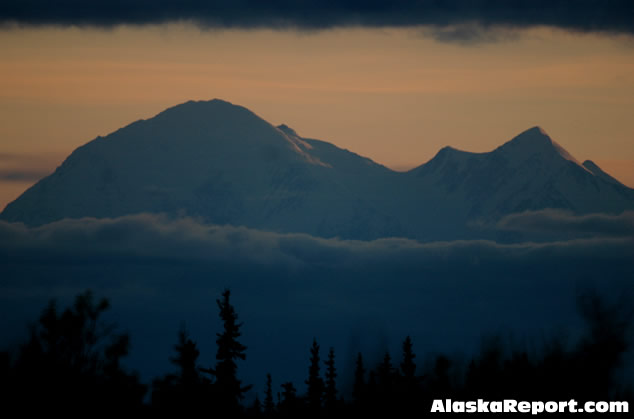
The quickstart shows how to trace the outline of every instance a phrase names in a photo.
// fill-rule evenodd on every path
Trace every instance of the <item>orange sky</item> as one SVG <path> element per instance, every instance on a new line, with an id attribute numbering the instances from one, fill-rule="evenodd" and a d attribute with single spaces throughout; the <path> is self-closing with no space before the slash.
<path id="1" fill-rule="evenodd" d="M 287 123 L 301 135 L 326 140 L 401 170 L 426 162 L 444 145 L 472 151 L 489 151 L 525 129 L 538 124 L 580 161 L 591 159 L 629 186 L 634 185 L 634 45 L 627 39 L 580 35 L 542 29 L 525 32 L 518 39 L 472 46 L 441 43 L 425 37 L 415 29 L 374 30 L 352 29 L 309 33 L 258 31 L 202 31 L 183 25 L 106 30 L 86 29 L 0 29 L 0 176 L 0 209 L 43 174 L 54 169 L 75 147 L 141 118 L 148 118 L 166 108 L 191 99 L 221 98 L 247 107 L 274 124 Z M 30 176 L 12 177 L 5 175 L 26 170 Z"/>

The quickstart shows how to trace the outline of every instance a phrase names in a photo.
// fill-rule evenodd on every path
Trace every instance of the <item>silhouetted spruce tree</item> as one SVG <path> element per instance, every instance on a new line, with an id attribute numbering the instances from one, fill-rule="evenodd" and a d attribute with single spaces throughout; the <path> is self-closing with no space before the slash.
<path id="1" fill-rule="evenodd" d="M 357 357 L 354 374 L 353 392 L 352 395 L 355 404 L 359 405 L 363 401 L 365 392 L 366 391 L 365 374 L 366 371 L 364 367 L 363 358 L 361 352 L 359 352 Z"/>
<path id="2" fill-rule="evenodd" d="M 497 336 L 493 336 L 485 339 L 483 342 L 481 351 L 475 362 L 475 367 L 470 367 L 470 381 L 473 382 L 477 378 L 477 385 L 475 386 L 480 393 L 479 397 L 504 397 L 508 389 L 506 385 L 502 388 L 500 384 L 502 380 L 501 374 L 503 363 L 504 348 L 501 338 Z"/>
<path id="3" fill-rule="evenodd" d="M 101 316 L 110 306 L 106 299 L 95 302 L 91 291 L 76 296 L 74 304 L 60 313 L 52 300 L 40 317 L 38 324 L 33 326 L 30 340 L 21 347 L 11 373 L 15 379 L 5 395 L 7 403 L 4 407 L 8 410 L 13 403 L 23 412 L 44 407 L 50 411 L 67 414 L 90 411 L 95 406 L 100 406 L 102 411 L 141 408 L 145 387 L 140 384 L 136 375 L 125 372 L 119 361 L 129 353 L 129 337 L 125 334 L 114 334 L 114 327 L 103 323 Z"/>
<path id="4" fill-rule="evenodd" d="M 178 343 L 173 346 L 177 354 L 176 357 L 170 358 L 170 361 L 180 368 L 179 383 L 186 389 L 190 389 L 195 387 L 200 384 L 200 377 L 197 365 L 197 360 L 200 354 L 195 342 L 192 341 L 188 336 L 187 330 L 183 326 L 179 332 Z"/>
<path id="5" fill-rule="evenodd" d="M 337 375 L 335 365 L 335 356 L 334 349 L 331 347 L 328 354 L 328 358 L 325 363 L 326 367 L 325 403 L 325 407 L 331 411 L 335 408 L 337 395 L 336 383 L 336 379 Z"/>
<path id="6" fill-rule="evenodd" d="M 416 365 L 413 360 L 416 356 L 413 351 L 413 345 L 410 336 L 407 336 L 402 345 L 403 351 L 403 357 L 400 366 L 402 376 L 399 382 L 399 402 L 400 408 L 404 411 L 412 411 L 417 403 L 416 398 L 416 393 L 418 385 L 418 381 L 415 374 L 416 372 Z"/>
<path id="7" fill-rule="evenodd" d="M 262 413 L 262 408 L 261 403 L 259 399 L 259 397 L 256 393 L 256 396 L 252 404 L 249 408 L 247 414 L 248 412 L 248 416 L 253 417 L 257 417 L 261 415 Z"/>
<path id="8" fill-rule="evenodd" d="M 534 375 L 534 368 L 530 361 L 527 353 L 516 349 L 513 352 L 511 358 L 505 361 L 502 373 L 502 381 L 508 389 L 504 393 L 505 397 L 512 397 L 516 399 L 523 398 L 530 400 L 534 400 L 534 388 L 536 387 Z"/>
<path id="9" fill-rule="evenodd" d="M 163 377 L 154 379 L 152 383 L 152 394 L 151 403 L 154 408 L 163 412 L 168 411 L 172 413 L 185 404 L 184 400 L 186 393 L 183 387 L 184 365 L 188 363 L 182 359 L 187 357 L 182 354 L 183 349 L 186 347 L 185 343 L 187 339 L 185 329 L 182 327 L 178 335 L 178 341 L 173 347 L 178 356 L 169 358 L 170 362 L 178 366 L 180 370 L 178 374 L 168 374 Z"/>
<path id="10" fill-rule="evenodd" d="M 100 390 L 106 403 L 112 403 L 116 406 L 128 408 L 141 408 L 143 397 L 147 390 L 146 386 L 141 384 L 137 375 L 125 372 L 121 365 L 121 359 L 129 354 L 130 344 L 130 339 L 128 334 L 123 334 L 117 336 L 111 345 L 107 346 L 104 350 L 105 360 L 103 364 L 103 373 L 104 385 Z"/>
<path id="11" fill-rule="evenodd" d="M 411 386 L 415 381 L 416 364 L 414 363 L 414 359 L 416 356 L 413 352 L 413 345 L 410 336 L 407 336 L 403 343 L 403 359 L 400 365 L 404 380 Z"/>
<path id="12" fill-rule="evenodd" d="M 272 385 L 272 380 L 270 372 L 267 376 L 264 405 L 264 413 L 267 415 L 271 415 L 275 412 L 275 407 L 273 398 Z"/>
<path id="13" fill-rule="evenodd" d="M 240 410 L 240 401 L 243 397 L 245 392 L 249 390 L 251 386 L 242 386 L 241 381 L 237 377 L 237 360 L 246 360 L 245 350 L 248 349 L 237 340 L 241 336 L 240 329 L 242 323 L 237 323 L 237 315 L 234 308 L 230 302 L 230 290 L 226 289 L 222 295 L 222 299 L 217 300 L 219 310 L 219 315 L 223 322 L 223 333 L 217 333 L 217 351 L 216 358 L 217 362 L 214 370 L 205 370 L 215 376 L 214 391 L 216 398 L 216 404 L 221 412 L 225 413 L 234 413 Z"/>
<path id="14" fill-rule="evenodd" d="M 634 312 L 630 301 L 622 301 L 615 303 L 610 303 L 602 298 L 594 291 L 581 293 L 577 298 L 577 308 L 588 329 L 586 336 L 580 341 L 570 362 L 572 366 L 567 376 L 575 380 L 578 397 L 586 400 L 599 399 L 604 400 L 610 397 L 610 389 L 615 387 L 615 377 L 623 362 L 623 356 L 628 350 L 631 339 L 627 337 L 631 330 L 632 319 Z"/>
<path id="15" fill-rule="evenodd" d="M 436 359 L 433 370 L 433 378 L 431 384 L 433 396 L 436 398 L 448 397 L 451 393 L 452 388 L 449 375 L 449 371 L 451 366 L 451 360 L 443 355 L 439 355 Z"/>
<path id="16" fill-rule="evenodd" d="M 279 412 L 284 416 L 291 416 L 297 413 L 299 409 L 299 402 L 296 395 L 296 390 L 292 382 L 286 382 L 281 385 L 283 390 L 280 402 L 279 403 Z"/>
<path id="17" fill-rule="evenodd" d="M 368 378 L 363 398 L 362 399 L 363 410 L 367 410 L 376 407 L 379 403 L 381 395 L 377 381 L 377 373 L 373 370 L 369 370 Z"/>
<path id="18" fill-rule="evenodd" d="M 380 365 L 379 363 L 377 372 L 378 384 L 377 391 L 378 389 L 378 397 L 377 401 L 379 404 L 380 409 L 384 410 L 388 409 L 392 409 L 395 402 L 394 397 L 394 393 L 395 371 L 392 365 L 390 355 L 387 351 Z"/>
<path id="19" fill-rule="evenodd" d="M 311 353 L 308 379 L 304 382 L 308 385 L 307 392 L 308 409 L 313 413 L 318 413 L 321 407 L 324 385 L 323 380 L 320 376 L 320 361 L 319 350 L 320 348 L 315 339 L 314 340 L 310 351 Z"/>
<path id="20" fill-rule="evenodd" d="M 155 379 L 153 383 L 152 405 L 160 410 L 193 412 L 201 409 L 205 396 L 205 391 L 209 390 L 207 386 L 208 382 L 201 377 L 197 365 L 197 360 L 200 353 L 195 344 L 188 336 L 186 329 L 182 325 L 178 335 L 178 342 L 173 346 L 177 356 L 170 358 L 170 362 L 179 368 L 178 374 L 170 374 L 160 379 Z"/>
<path id="21" fill-rule="evenodd" d="M 391 390 L 392 388 L 394 376 L 394 369 L 391 362 L 391 357 L 389 353 L 390 352 L 386 352 L 382 362 L 381 363 L 378 368 L 378 373 L 379 385 L 382 391 L 387 392 Z"/>

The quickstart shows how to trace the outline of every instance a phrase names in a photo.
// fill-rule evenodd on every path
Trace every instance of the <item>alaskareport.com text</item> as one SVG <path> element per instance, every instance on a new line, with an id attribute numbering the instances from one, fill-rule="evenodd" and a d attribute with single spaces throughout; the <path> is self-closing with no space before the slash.
<path id="1" fill-rule="evenodd" d="M 506 399 L 502 401 L 487 401 L 480 399 L 473 401 L 453 401 L 450 399 L 441 400 L 437 399 L 432 402 L 431 413 L 528 413 L 535 415 L 543 413 L 629 413 L 629 403 L 626 401 L 601 401 L 597 402 L 589 401 L 580 406 L 578 402 L 573 399 L 566 401 L 519 401 L 512 399 Z"/>

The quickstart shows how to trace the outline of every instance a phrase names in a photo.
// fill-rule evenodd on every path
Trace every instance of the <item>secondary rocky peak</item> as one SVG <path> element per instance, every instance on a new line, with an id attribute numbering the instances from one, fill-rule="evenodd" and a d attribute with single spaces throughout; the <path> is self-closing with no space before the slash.
<path id="1" fill-rule="evenodd" d="M 299 137 L 295 130 L 285 124 L 280 124 L 282 125 L 278 125 L 277 128 L 286 134 L 289 135 L 297 137 Z"/>
<path id="2" fill-rule="evenodd" d="M 597 164 L 590 160 L 583 161 L 583 167 L 585 168 L 598 177 L 609 183 L 618 185 L 622 185 L 622 183 L 602 170 Z"/>

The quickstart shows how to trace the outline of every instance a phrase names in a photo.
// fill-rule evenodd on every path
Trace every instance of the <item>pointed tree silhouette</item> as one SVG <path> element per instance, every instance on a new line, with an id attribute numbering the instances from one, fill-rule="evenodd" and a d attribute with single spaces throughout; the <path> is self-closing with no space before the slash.
<path id="1" fill-rule="evenodd" d="M 361 352 L 359 352 L 357 357 L 354 375 L 353 393 L 352 394 L 355 403 L 360 404 L 363 400 L 365 392 L 366 383 L 365 382 L 365 373 L 366 371 L 364 367 L 363 358 Z"/>
<path id="2" fill-rule="evenodd" d="M 335 358 L 334 349 L 331 347 L 328 354 L 328 358 L 325 363 L 326 367 L 325 403 L 327 409 L 331 410 L 335 407 L 337 394 L 336 383 L 336 379 L 337 375 L 335 365 Z"/>
<path id="3" fill-rule="evenodd" d="M 282 416 L 291 416 L 298 411 L 298 400 L 296 396 L 296 390 L 292 382 L 286 382 L 281 385 L 283 390 L 279 404 L 279 410 Z"/>
<path id="4" fill-rule="evenodd" d="M 197 366 L 197 360 L 200 353 L 195 344 L 189 337 L 183 324 L 178 334 L 178 341 L 173 347 L 177 355 L 170 358 L 170 362 L 179 368 L 179 372 L 175 374 L 169 374 L 162 378 L 156 378 L 153 382 L 152 405 L 162 412 L 194 412 L 202 407 L 204 393 L 206 381 L 200 375 Z"/>
<path id="5" fill-rule="evenodd" d="M 416 390 L 418 382 L 416 375 L 416 365 L 414 361 L 416 357 L 413 351 L 413 344 L 410 336 L 407 336 L 403 343 L 403 359 L 400 365 L 401 370 L 403 375 L 402 378 L 405 392 L 408 397 L 411 397 Z"/>
<path id="6" fill-rule="evenodd" d="M 196 346 L 196 343 L 189 338 L 187 331 L 184 326 L 179 330 L 178 343 L 174 346 L 177 356 L 169 359 L 172 363 L 179 367 L 180 371 L 179 382 L 183 387 L 188 388 L 194 387 L 200 383 L 200 378 L 197 366 L 197 360 L 200 353 Z"/>
<path id="7" fill-rule="evenodd" d="M 433 397 L 438 398 L 447 396 L 451 392 L 452 388 L 449 373 L 452 363 L 450 359 L 443 355 L 438 355 L 433 368 L 431 387 Z"/>
<path id="8" fill-rule="evenodd" d="M 416 365 L 413 360 L 416 356 L 413 352 L 413 345 L 410 336 L 407 336 L 403 343 L 403 359 L 400 365 L 403 376 L 407 383 L 411 383 L 415 380 Z"/>
<path id="9" fill-rule="evenodd" d="M 265 395 L 264 406 L 264 413 L 267 415 L 273 415 L 275 408 L 273 397 L 272 386 L 272 380 L 271 375 L 269 372 L 267 375 Z"/>
<path id="10" fill-rule="evenodd" d="M 389 353 L 390 352 L 386 352 L 382 362 L 381 363 L 378 368 L 378 374 L 379 384 L 385 392 L 391 391 L 395 372 L 391 362 L 391 357 Z"/>
<path id="11" fill-rule="evenodd" d="M 377 387 L 378 393 L 376 396 L 376 403 L 379 404 L 375 407 L 383 414 L 388 414 L 388 412 L 392 412 L 395 405 L 395 382 L 397 377 L 397 373 L 392 365 L 390 353 L 386 352 L 382 362 L 378 365 L 377 372 L 378 385 Z"/>
<path id="12" fill-rule="evenodd" d="M 308 379 L 304 382 L 308 385 L 307 392 L 307 398 L 309 410 L 314 413 L 319 412 L 321 406 L 324 384 L 322 379 L 320 376 L 320 369 L 319 362 L 320 364 L 319 349 L 321 349 L 314 338 L 310 353 L 311 351 L 310 366 Z"/>
<path id="13" fill-rule="evenodd" d="M 256 417 L 261 415 L 262 413 L 262 408 L 261 403 L 259 399 L 259 396 L 256 394 L 255 398 L 252 405 L 251 406 L 248 410 L 248 415 L 246 416 L 254 416 Z"/>
<path id="14" fill-rule="evenodd" d="M 419 381 L 416 376 L 416 366 L 414 359 L 416 356 L 413 351 L 413 344 L 410 336 L 407 336 L 402 345 L 403 352 L 403 356 L 400 368 L 402 375 L 399 381 L 399 389 L 398 393 L 400 409 L 404 411 L 412 411 L 418 403 L 416 395 Z"/>
<path id="15" fill-rule="evenodd" d="M 244 397 L 244 393 L 249 390 L 251 386 L 242 386 L 241 381 L 237 377 L 237 360 L 246 360 L 245 352 L 247 348 L 238 341 L 242 324 L 237 321 L 237 315 L 234 308 L 230 302 L 230 290 L 226 289 L 222 295 L 222 299 L 217 300 L 220 318 L 223 322 L 223 333 L 217 333 L 217 345 L 216 364 L 215 368 L 201 371 L 209 373 L 215 377 L 214 386 L 217 406 L 222 413 L 234 413 L 240 410 L 240 400 Z"/>

